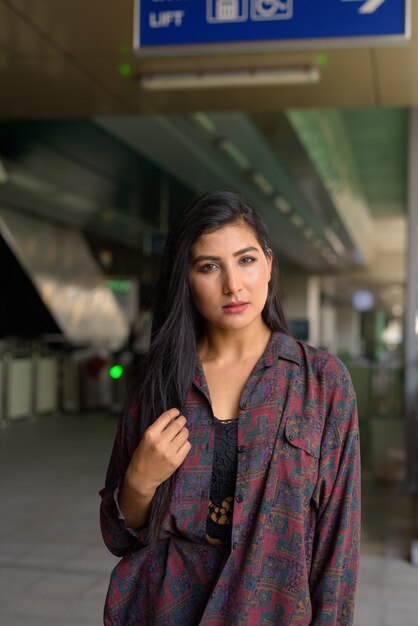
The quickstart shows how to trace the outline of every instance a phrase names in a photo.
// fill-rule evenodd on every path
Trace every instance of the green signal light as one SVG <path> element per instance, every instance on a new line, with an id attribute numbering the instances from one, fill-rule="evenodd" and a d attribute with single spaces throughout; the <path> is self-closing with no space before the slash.
<path id="1" fill-rule="evenodd" d="M 132 71 L 132 69 L 131 65 L 127 63 L 124 63 L 119 66 L 119 72 L 122 76 L 127 77 L 131 75 Z"/>
<path id="2" fill-rule="evenodd" d="M 122 366 L 118 364 L 116 364 L 109 369 L 109 374 L 112 379 L 116 380 L 121 378 L 123 374 L 124 370 Z"/>
<path id="3" fill-rule="evenodd" d="M 325 53 L 319 53 L 318 55 L 317 53 L 316 59 L 318 66 L 325 66 L 328 62 L 328 55 Z"/>
<path id="4" fill-rule="evenodd" d="M 132 286 L 131 281 L 127 280 L 122 280 L 112 279 L 106 281 L 106 286 L 111 290 L 116 293 L 128 293 L 131 289 Z"/>

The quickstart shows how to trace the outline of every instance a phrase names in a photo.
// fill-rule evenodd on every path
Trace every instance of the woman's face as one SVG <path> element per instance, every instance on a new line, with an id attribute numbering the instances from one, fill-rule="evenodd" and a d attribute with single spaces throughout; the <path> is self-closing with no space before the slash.
<path id="1" fill-rule="evenodd" d="M 264 253 L 251 227 L 244 222 L 225 226 L 211 233 L 202 235 L 192 247 L 190 266 L 190 284 L 196 307 L 208 324 L 223 329 L 239 329 L 244 328 L 259 320 L 266 301 L 271 271 L 272 257 Z"/>

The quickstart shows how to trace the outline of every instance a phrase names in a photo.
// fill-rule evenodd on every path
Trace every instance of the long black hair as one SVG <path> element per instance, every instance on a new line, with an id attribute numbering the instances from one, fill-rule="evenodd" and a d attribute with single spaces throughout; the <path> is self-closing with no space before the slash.
<path id="1" fill-rule="evenodd" d="M 168 236 L 163 253 L 160 274 L 155 293 L 150 349 L 139 366 L 127 405 L 134 404 L 139 412 L 139 437 L 166 410 L 175 407 L 181 410 L 184 406 L 196 366 L 197 347 L 204 334 L 204 320 L 194 305 L 189 280 L 189 270 L 191 247 L 204 234 L 212 232 L 226 225 L 244 223 L 251 227 L 266 256 L 271 254 L 266 227 L 258 214 L 238 195 L 229 191 L 216 191 L 201 195 L 190 203 L 179 215 Z M 274 256 L 267 298 L 262 314 L 264 322 L 273 331 L 289 332 L 279 297 L 278 282 L 279 275 L 277 263 Z M 152 502 L 149 525 L 151 543 L 156 541 L 162 517 L 167 508 L 176 472 L 158 487 Z"/>

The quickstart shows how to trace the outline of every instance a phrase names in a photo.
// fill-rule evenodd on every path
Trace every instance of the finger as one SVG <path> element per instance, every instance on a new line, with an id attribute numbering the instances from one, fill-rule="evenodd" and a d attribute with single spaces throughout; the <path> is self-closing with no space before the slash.
<path id="1" fill-rule="evenodd" d="M 192 446 L 189 440 L 186 440 L 175 455 L 175 461 L 177 464 L 177 468 L 182 463 L 190 451 Z"/>
<path id="2" fill-rule="evenodd" d="M 160 433 L 169 425 L 172 420 L 180 415 L 180 411 L 176 408 L 170 408 L 170 409 L 162 413 L 153 423 L 148 429 L 155 431 L 156 433 Z"/>
<path id="3" fill-rule="evenodd" d="M 170 443 L 178 434 L 185 426 L 187 422 L 185 416 L 180 415 L 171 422 L 160 435 L 160 440 Z"/>
<path id="4" fill-rule="evenodd" d="M 174 453 L 177 453 L 178 451 L 187 439 L 188 439 L 189 435 L 189 430 L 185 427 L 181 429 L 181 430 L 173 439 L 171 443 Z"/>

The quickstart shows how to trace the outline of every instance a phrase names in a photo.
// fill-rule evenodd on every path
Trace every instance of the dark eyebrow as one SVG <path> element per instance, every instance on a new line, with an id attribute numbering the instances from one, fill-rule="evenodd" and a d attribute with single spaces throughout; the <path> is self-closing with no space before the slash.
<path id="1" fill-rule="evenodd" d="M 196 264 L 198 262 L 205 260 L 216 261 L 220 261 L 221 257 L 206 255 L 202 255 L 197 257 L 192 260 L 192 265 Z M 234 257 L 239 256 L 245 253 L 252 251 L 260 252 L 261 251 L 257 248 L 253 246 L 249 246 L 234 253 L 233 254 Z"/>

